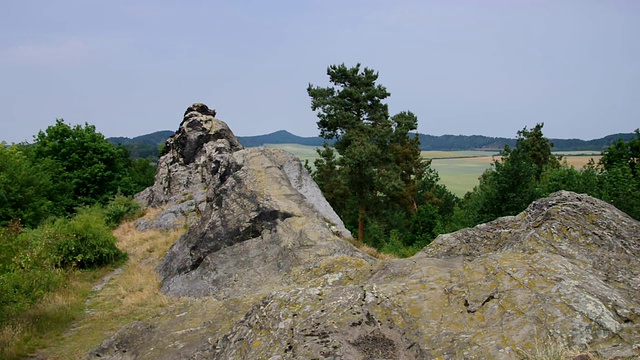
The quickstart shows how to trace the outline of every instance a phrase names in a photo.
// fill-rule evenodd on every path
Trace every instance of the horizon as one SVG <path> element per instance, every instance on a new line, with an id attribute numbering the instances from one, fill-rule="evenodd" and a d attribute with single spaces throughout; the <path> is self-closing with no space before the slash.
<path id="1" fill-rule="evenodd" d="M 560 137 L 553 137 L 546 134 L 543 128 L 543 133 L 548 139 L 552 140 L 556 139 L 561 140 L 578 140 L 587 141 L 600 139 L 611 135 L 632 134 L 640 127 L 627 132 L 615 132 L 592 138 Z M 96 132 L 103 134 L 107 139 L 112 138 L 124 138 L 131 139 L 152 134 L 159 132 L 170 132 L 174 133 L 177 131 L 168 129 L 151 131 L 143 134 L 131 135 L 113 135 L 109 136 L 103 133 L 96 126 Z M 482 134 L 432 134 L 418 131 L 419 134 L 438 137 L 445 136 L 480 136 L 497 138 L 516 139 L 518 134 L 511 136 L 498 136 Z M 283 129 L 279 129 L 256 135 L 239 135 L 233 134 L 237 137 L 256 137 L 270 135 L 282 131 L 287 132 L 292 135 L 303 138 L 311 138 L 320 137 L 319 134 L 306 136 L 297 134 L 289 130 Z M 28 141 L 24 140 L 19 142 L 10 142 L 0 138 L 0 143 L 4 142 L 8 145 L 17 144 L 24 142 L 31 144 L 34 141 Z M 38 131 L 43 131 L 47 129 L 42 129 Z M 73 126 L 79 124 L 70 124 Z M 530 126 L 526 126 L 529 130 Z M 37 135 L 37 131 L 33 136 Z M 66 120 L 65 123 L 69 124 Z M 79 125 L 84 125 L 84 123 Z"/>
<path id="2" fill-rule="evenodd" d="M 279 129 L 271 132 L 257 135 L 234 135 L 237 137 L 241 137 L 245 138 L 250 137 L 258 137 L 271 135 L 280 132 L 286 132 L 297 137 L 304 138 L 320 138 L 320 135 L 310 136 L 306 136 L 298 135 L 288 130 L 284 129 Z M 634 131 L 629 132 L 613 133 L 608 134 L 598 137 L 590 139 L 570 138 L 553 138 L 545 135 L 548 139 L 553 140 L 575 140 L 588 141 L 601 139 L 610 136 L 617 135 L 621 135 L 634 134 L 635 128 Z M 493 136 L 489 135 L 477 134 L 470 135 L 458 134 L 449 134 L 435 135 L 426 133 L 418 132 L 419 134 L 437 137 L 448 136 L 479 136 L 497 138 L 512 139 L 516 139 L 518 136 L 509 137 Z M 132 139 L 138 137 L 145 136 L 160 132 L 170 132 L 175 133 L 175 130 L 157 130 L 149 133 L 127 137 L 128 136 L 111 136 L 106 138 L 123 138 Z"/>

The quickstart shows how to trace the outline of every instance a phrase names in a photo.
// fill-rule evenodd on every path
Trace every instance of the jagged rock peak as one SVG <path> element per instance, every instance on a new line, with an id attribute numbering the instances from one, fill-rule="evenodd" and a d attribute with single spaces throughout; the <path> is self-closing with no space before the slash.
<path id="1" fill-rule="evenodd" d="M 217 116 L 216 115 L 216 110 L 214 109 L 210 109 L 206 104 L 200 103 L 194 103 L 188 107 L 184 114 L 185 118 L 190 112 L 196 112 L 202 115 L 209 115 L 213 117 Z"/>
<path id="2" fill-rule="evenodd" d="M 201 103 L 194 103 L 188 107 L 185 112 L 184 117 L 177 132 L 167 140 L 165 148 L 165 154 L 169 153 L 173 155 L 171 161 L 187 165 L 211 153 L 228 153 L 241 150 L 243 147 L 225 122 L 215 118 L 216 111 Z"/>

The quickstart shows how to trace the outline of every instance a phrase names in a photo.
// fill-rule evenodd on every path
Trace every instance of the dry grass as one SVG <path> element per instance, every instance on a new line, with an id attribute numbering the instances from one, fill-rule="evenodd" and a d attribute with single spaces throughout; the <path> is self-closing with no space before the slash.
<path id="1" fill-rule="evenodd" d="M 568 164 L 576 168 L 577 169 L 581 169 L 592 159 L 597 164 L 601 158 L 603 156 L 563 156 L 563 159 L 566 159 Z"/>
<path id="2" fill-rule="evenodd" d="M 573 359 L 592 360 L 599 360 L 603 358 L 590 351 L 581 351 L 575 348 L 569 346 L 562 342 L 555 340 L 550 337 L 543 339 L 536 337 L 532 348 L 525 350 L 517 348 L 516 352 L 519 358 L 523 360 L 569 360 Z"/>
<path id="3" fill-rule="evenodd" d="M 85 315 L 65 335 L 57 344 L 41 352 L 39 356 L 49 359 L 73 359 L 80 358 L 126 324 L 150 317 L 170 305 L 172 301 L 160 292 L 160 282 L 155 271 L 155 267 L 184 230 L 182 229 L 167 232 L 157 231 L 149 231 L 141 232 L 136 230 L 133 221 L 122 225 L 113 232 L 118 240 L 118 247 L 128 254 L 129 260 L 122 268 L 122 272 L 110 274 L 113 276 L 103 288 L 92 293 L 86 302 Z M 146 216 L 155 216 L 149 212 Z"/>
<path id="4" fill-rule="evenodd" d="M 377 259 L 384 260 L 397 259 L 397 257 L 391 254 L 383 253 L 381 253 L 376 249 L 356 240 L 354 240 L 350 242 L 359 249 L 368 255 L 373 257 Z"/>

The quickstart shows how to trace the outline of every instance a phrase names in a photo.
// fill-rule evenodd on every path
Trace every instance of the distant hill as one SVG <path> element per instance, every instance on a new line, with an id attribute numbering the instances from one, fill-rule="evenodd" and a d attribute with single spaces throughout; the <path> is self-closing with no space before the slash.
<path id="1" fill-rule="evenodd" d="M 599 151 L 604 150 L 619 139 L 623 139 L 624 141 L 628 141 L 636 136 L 635 133 L 620 133 L 609 135 L 599 139 L 588 140 L 572 139 L 551 139 L 554 143 L 554 151 L 566 151 L 589 150 Z"/>
<path id="2" fill-rule="evenodd" d="M 444 135 L 438 136 L 423 134 L 419 134 L 421 145 L 421 150 L 425 151 L 438 150 L 502 150 L 506 144 L 513 147 L 516 143 L 516 138 L 511 138 L 493 137 L 478 135 Z M 325 140 L 319 137 L 300 137 L 283 130 L 269 134 L 256 136 L 238 137 L 239 141 L 246 147 L 251 147 L 262 146 L 266 144 L 296 144 L 314 146 L 322 146 Z M 570 139 L 550 139 L 554 144 L 554 151 L 574 151 L 578 150 L 591 151 L 600 151 L 605 149 L 614 142 L 621 138 L 626 141 L 634 137 L 635 133 L 622 133 L 610 135 L 599 139 L 590 140 Z"/>
<path id="3" fill-rule="evenodd" d="M 513 147 L 516 142 L 515 138 L 492 137 L 479 135 L 444 135 L 438 136 L 423 134 L 419 134 L 422 151 L 447 150 L 455 151 L 468 150 L 486 150 L 491 151 L 502 150 L 506 144 Z M 113 144 L 121 144 L 128 148 L 134 158 L 140 158 L 144 157 L 152 159 L 157 158 L 159 147 L 175 132 L 166 130 L 132 138 L 120 137 L 107 138 Z M 321 147 L 325 140 L 319 137 L 301 137 L 284 130 L 280 130 L 269 134 L 254 136 L 238 136 L 239 140 L 244 147 L 255 147 L 267 144 L 296 144 Z M 636 136 L 634 133 L 619 133 L 592 140 L 568 139 L 550 139 L 554 144 L 553 151 L 600 151 L 605 149 L 617 140 L 621 138 L 626 141 Z"/>
<path id="4" fill-rule="evenodd" d="M 270 134 L 255 136 L 238 136 L 238 139 L 244 147 L 253 147 L 262 146 L 266 144 L 296 144 L 312 146 L 322 146 L 325 140 L 320 137 L 301 137 L 290 133 L 284 130 L 280 130 Z"/>
<path id="5" fill-rule="evenodd" d="M 135 159 L 142 158 L 147 158 L 151 160 L 156 160 L 159 153 L 160 145 L 165 143 L 168 138 L 174 134 L 174 131 L 164 130 L 166 131 L 159 131 L 149 134 L 138 136 L 133 138 L 121 137 L 113 137 L 106 139 L 113 144 L 121 144 L 130 151 L 131 157 Z"/>
<path id="6" fill-rule="evenodd" d="M 492 137 L 477 135 L 445 135 L 437 136 L 420 134 L 421 150 L 425 151 L 440 150 L 502 150 L 506 144 L 512 147 L 516 145 L 516 138 L 510 138 Z M 589 140 L 571 139 L 550 139 L 554 144 L 553 151 L 600 151 L 605 149 L 620 138 L 627 141 L 636 136 L 634 133 L 620 133 L 611 135 L 598 139 Z"/>
<path id="7" fill-rule="evenodd" d="M 168 138 L 174 134 L 174 131 L 166 130 L 162 131 L 159 131 L 152 133 L 131 138 L 123 137 L 113 137 L 106 139 L 112 143 L 117 144 L 119 143 L 123 145 L 134 143 L 146 144 L 156 146 L 160 144 L 165 142 Z"/>
<path id="8" fill-rule="evenodd" d="M 438 136 L 423 134 L 419 134 L 420 143 L 421 150 L 425 151 L 444 150 L 453 150 L 457 151 L 464 150 L 502 150 L 507 143 L 511 146 L 515 146 L 516 138 L 510 139 L 506 138 L 492 137 L 477 135 L 468 136 L 466 135 L 444 135 Z"/>

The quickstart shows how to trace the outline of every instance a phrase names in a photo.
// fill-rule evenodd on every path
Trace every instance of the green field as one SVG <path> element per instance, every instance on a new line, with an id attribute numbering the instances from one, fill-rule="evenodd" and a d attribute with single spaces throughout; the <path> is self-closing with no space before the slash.
<path id="1" fill-rule="evenodd" d="M 264 146 L 268 148 L 279 149 L 284 150 L 293 154 L 297 157 L 304 163 L 305 159 L 309 161 L 309 165 L 313 167 L 313 161 L 319 157 L 317 151 L 316 152 L 317 147 L 313 146 L 309 146 L 296 144 L 265 144 Z"/>
<path id="2" fill-rule="evenodd" d="M 432 159 L 431 165 L 438 173 L 440 177 L 440 182 L 446 186 L 451 192 L 461 197 L 467 192 L 472 190 L 478 183 L 479 176 L 487 169 L 491 166 L 495 152 L 479 151 L 423 151 L 422 156 L 426 159 Z M 318 156 L 316 151 L 316 147 L 294 144 L 276 144 L 278 145 L 267 144 L 265 147 L 284 150 L 291 153 L 303 161 L 308 160 L 310 165 L 313 167 L 313 162 Z M 558 152 L 557 155 L 563 155 L 569 164 L 577 168 L 582 168 L 592 157 L 596 162 L 600 158 L 599 152 L 579 151 Z"/>

